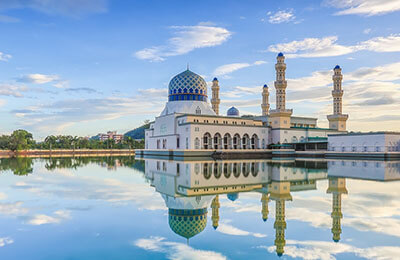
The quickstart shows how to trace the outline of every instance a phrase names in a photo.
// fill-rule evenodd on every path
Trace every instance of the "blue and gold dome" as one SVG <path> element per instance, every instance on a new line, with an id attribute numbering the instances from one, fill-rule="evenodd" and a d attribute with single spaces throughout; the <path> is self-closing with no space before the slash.
<path id="1" fill-rule="evenodd" d="M 181 101 L 190 100 L 203 101 L 207 101 L 207 85 L 205 81 L 202 77 L 195 73 L 189 70 L 187 70 L 172 78 L 169 84 L 169 101 Z"/>
<path id="2" fill-rule="evenodd" d="M 227 115 L 228 116 L 239 116 L 239 110 L 237 108 L 233 107 L 232 106 L 229 110 L 228 108 Z"/>
<path id="3" fill-rule="evenodd" d="M 183 237 L 188 239 L 198 234 L 204 230 L 206 226 L 207 220 L 207 208 L 199 209 L 173 209 L 169 208 L 169 225 L 172 230 L 177 234 Z"/>

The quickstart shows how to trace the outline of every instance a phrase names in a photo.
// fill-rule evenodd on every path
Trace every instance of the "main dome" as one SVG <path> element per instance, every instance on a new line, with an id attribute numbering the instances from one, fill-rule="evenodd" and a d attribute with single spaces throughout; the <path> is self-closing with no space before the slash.
<path id="1" fill-rule="evenodd" d="M 188 209 L 169 209 L 169 224 L 171 229 L 177 234 L 188 239 L 194 236 L 203 231 L 206 226 L 207 220 L 207 207 L 202 209 L 196 209 L 192 210 Z"/>
<path id="2" fill-rule="evenodd" d="M 195 73 L 189 70 L 187 70 L 172 78 L 169 84 L 169 101 L 197 100 L 198 101 L 207 101 L 207 85 L 205 81 L 202 77 Z"/>

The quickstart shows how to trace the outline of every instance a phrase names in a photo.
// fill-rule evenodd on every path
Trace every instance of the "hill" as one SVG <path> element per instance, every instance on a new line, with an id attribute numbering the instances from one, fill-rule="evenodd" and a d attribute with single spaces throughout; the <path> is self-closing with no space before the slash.
<path id="1" fill-rule="evenodd" d="M 128 136 L 132 138 L 133 139 L 144 139 L 145 137 L 145 130 L 149 128 L 150 126 L 149 122 L 148 124 L 145 124 L 124 134 L 126 136 Z"/>

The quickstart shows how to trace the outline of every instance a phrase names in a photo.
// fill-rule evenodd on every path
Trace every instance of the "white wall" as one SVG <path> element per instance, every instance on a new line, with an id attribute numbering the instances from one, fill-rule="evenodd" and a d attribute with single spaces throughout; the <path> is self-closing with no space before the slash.
<path id="1" fill-rule="evenodd" d="M 400 134 L 380 133 L 374 134 L 355 134 L 332 136 L 328 136 L 328 151 L 359 152 L 391 152 L 400 151 Z"/>

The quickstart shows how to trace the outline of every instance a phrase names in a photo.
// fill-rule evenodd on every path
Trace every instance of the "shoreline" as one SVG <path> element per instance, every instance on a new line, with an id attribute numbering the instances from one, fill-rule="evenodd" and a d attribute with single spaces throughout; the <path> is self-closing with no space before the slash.
<path id="1" fill-rule="evenodd" d="M 135 156 L 135 149 L 57 149 L 55 150 L 24 150 L 18 151 L 4 150 L 0 150 L 0 158 L 24 157 L 62 157 L 81 156 L 79 157 L 88 156 Z"/>
<path id="2" fill-rule="evenodd" d="M 235 150 L 164 150 L 136 149 L 136 156 L 141 157 L 156 157 L 179 158 L 209 157 L 215 159 L 260 159 L 283 158 L 297 158 L 330 159 L 344 158 L 355 159 L 377 159 L 381 160 L 400 159 L 400 152 L 335 152 L 323 150 L 309 151 L 296 151 L 292 149 L 275 149 Z"/>

